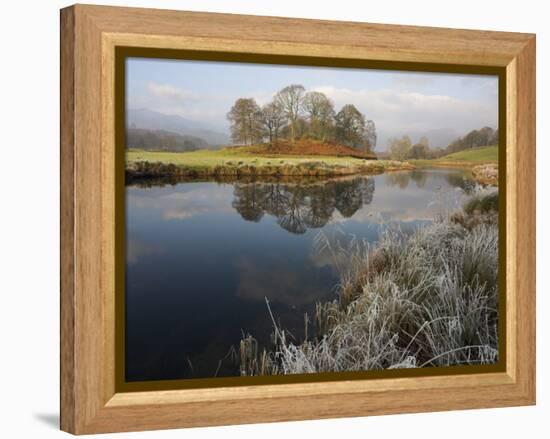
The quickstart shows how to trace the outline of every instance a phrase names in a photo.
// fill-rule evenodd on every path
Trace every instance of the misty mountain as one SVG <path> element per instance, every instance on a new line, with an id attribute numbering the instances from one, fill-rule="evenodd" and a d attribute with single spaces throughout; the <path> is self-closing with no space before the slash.
<path id="1" fill-rule="evenodd" d="M 175 115 L 168 115 L 150 110 L 146 109 L 140 109 L 136 110 L 127 110 L 127 118 L 126 122 L 128 128 L 134 128 L 158 131 L 166 131 L 186 136 L 196 137 L 204 140 L 211 147 L 227 145 L 231 144 L 231 140 L 228 134 L 224 133 L 222 130 L 205 123 L 191 120 Z"/>
<path id="2" fill-rule="evenodd" d="M 151 130 L 136 128 L 128 128 L 126 131 L 126 147 L 131 148 L 147 150 L 163 151 L 186 152 L 201 149 L 208 147 L 208 143 L 204 140 L 200 138 L 192 136 L 179 134 L 163 130 Z"/>

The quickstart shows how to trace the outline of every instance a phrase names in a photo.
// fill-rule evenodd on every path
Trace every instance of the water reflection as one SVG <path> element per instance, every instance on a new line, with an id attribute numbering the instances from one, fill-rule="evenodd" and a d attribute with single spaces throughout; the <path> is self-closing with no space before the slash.
<path id="1" fill-rule="evenodd" d="M 238 366 L 229 362 L 219 363 L 232 345 L 237 346 L 243 333 L 253 333 L 264 343 L 269 343 L 272 325 L 265 306 L 265 296 L 269 299 L 275 317 L 299 341 L 304 331 L 304 313 L 312 314 L 316 302 L 334 299 L 338 277 L 333 253 L 319 251 L 316 239 L 319 233 L 342 240 L 346 237 L 374 242 L 384 228 L 396 226 L 407 232 L 428 223 L 440 212 L 459 207 L 465 193 L 475 186 L 466 173 L 456 170 L 420 170 L 379 175 L 371 177 L 361 176 L 327 180 L 303 179 L 232 180 L 220 181 L 143 180 L 128 182 L 126 190 L 126 380 L 134 381 L 238 375 Z"/>
<path id="2" fill-rule="evenodd" d="M 184 181 L 165 179 L 153 179 L 135 180 L 128 184 L 128 206 L 139 206 L 143 212 L 161 211 L 162 218 L 166 220 L 190 220 L 198 216 L 207 217 L 216 213 L 237 212 L 241 218 L 248 222 L 258 223 L 267 217 L 274 218 L 279 227 L 293 234 L 304 234 L 307 230 L 322 228 L 332 222 L 341 222 L 351 219 L 355 221 L 371 221 L 375 218 L 381 218 L 385 221 L 404 220 L 429 220 L 442 211 L 457 208 L 462 195 L 471 193 L 476 185 L 467 172 L 455 169 L 420 169 L 411 171 L 395 172 L 372 177 L 360 176 L 327 180 L 311 179 L 278 179 L 246 180 Z M 364 209 L 373 203 L 375 188 L 377 201 L 372 208 Z"/>
<path id="3" fill-rule="evenodd" d="M 313 184 L 273 183 L 254 182 L 250 183 L 234 183 L 234 199 L 232 203 L 233 207 L 246 221 L 259 222 L 266 213 L 277 218 L 277 224 L 287 231 L 297 234 L 303 234 L 309 229 L 320 228 L 326 225 L 336 210 L 345 218 L 350 218 L 362 207 L 371 203 L 375 187 L 373 178 L 356 177 L 352 179 L 323 181 Z"/>
<path id="4" fill-rule="evenodd" d="M 466 173 L 455 172 L 457 173 L 449 173 L 446 175 L 446 179 L 449 184 L 454 187 L 459 188 L 463 190 L 465 194 L 471 194 L 475 189 L 477 185 L 475 181 L 468 177 Z"/>

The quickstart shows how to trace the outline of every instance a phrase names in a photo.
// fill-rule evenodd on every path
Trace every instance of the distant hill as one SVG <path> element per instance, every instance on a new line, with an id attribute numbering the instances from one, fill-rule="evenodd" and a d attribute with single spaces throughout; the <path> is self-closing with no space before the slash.
<path id="1" fill-rule="evenodd" d="M 126 122 L 128 128 L 133 128 L 157 131 L 166 131 L 185 136 L 189 136 L 199 138 L 206 142 L 206 146 L 215 147 L 230 145 L 232 143 L 229 135 L 219 131 L 214 127 L 208 124 L 190 120 L 176 115 L 169 115 L 146 109 L 127 110 L 127 118 Z"/>
<path id="2" fill-rule="evenodd" d="M 168 131 L 162 130 L 152 130 L 136 128 L 128 128 L 126 131 L 126 148 L 149 150 L 152 151 L 165 151 L 182 152 L 193 151 L 206 148 L 209 144 L 204 140 L 197 137 L 186 135 L 182 135 Z"/>
<path id="3" fill-rule="evenodd" d="M 461 161 L 484 162 L 498 162 L 498 146 L 487 146 L 489 147 L 469 148 L 471 149 L 464 150 L 447 155 L 440 158 L 437 160 L 444 161 Z"/>

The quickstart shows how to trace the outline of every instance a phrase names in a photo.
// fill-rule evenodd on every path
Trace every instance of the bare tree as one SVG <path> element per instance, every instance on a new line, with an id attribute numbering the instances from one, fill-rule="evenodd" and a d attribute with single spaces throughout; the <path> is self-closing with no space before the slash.
<path id="1" fill-rule="evenodd" d="M 499 143 L 499 131 L 497 128 L 493 133 L 493 135 L 490 140 L 489 144 L 492 145 L 498 145 Z"/>
<path id="2" fill-rule="evenodd" d="M 412 145 L 411 141 L 408 135 L 401 138 L 393 138 L 389 139 L 389 149 L 391 158 L 395 160 L 406 160 L 410 153 Z"/>
<path id="3" fill-rule="evenodd" d="M 315 91 L 313 91 L 306 94 L 303 101 L 303 109 L 309 124 L 309 129 L 310 133 L 313 137 L 323 141 L 325 141 L 331 136 L 334 125 L 335 110 L 333 104 L 325 94 Z"/>
<path id="4" fill-rule="evenodd" d="M 296 123 L 301 113 L 303 100 L 305 92 L 305 88 L 301 85 L 297 84 L 293 84 L 284 88 L 277 93 L 275 100 L 282 108 L 290 126 L 291 140 L 294 141 L 296 134 Z"/>
<path id="5" fill-rule="evenodd" d="M 463 137 L 456 140 L 447 148 L 449 152 L 454 152 L 465 149 L 471 148 L 475 148 L 489 145 L 494 135 L 493 129 L 489 127 L 484 127 L 479 130 L 473 130 L 468 133 Z"/>
<path id="6" fill-rule="evenodd" d="M 231 123 L 231 133 L 234 143 L 251 144 L 268 139 L 271 146 L 281 137 L 292 142 L 299 138 L 307 135 L 323 142 L 338 140 L 342 144 L 371 151 L 375 149 L 377 141 L 376 127 L 374 121 L 365 119 L 364 115 L 352 104 L 344 105 L 340 111 L 336 114 L 333 103 L 324 93 L 316 91 L 306 92 L 304 86 L 297 84 L 292 84 L 280 90 L 275 96 L 272 102 L 267 103 L 260 109 L 253 98 L 239 98 L 226 116 Z"/>
<path id="7" fill-rule="evenodd" d="M 479 130 L 479 145 L 476 146 L 486 146 L 490 145 L 494 134 L 494 130 L 490 127 L 484 127 Z"/>
<path id="8" fill-rule="evenodd" d="M 484 127 L 478 130 L 472 130 L 463 137 L 457 139 L 450 143 L 445 150 L 446 155 L 447 154 L 467 149 L 494 145 L 498 144 L 498 129 L 494 130 L 490 127 Z"/>
<path id="9" fill-rule="evenodd" d="M 227 119 L 231 122 L 231 135 L 234 142 L 237 143 L 252 144 L 261 141 L 263 137 L 262 114 L 259 106 L 253 98 L 240 98 L 235 103 L 227 115 Z"/>
<path id="10" fill-rule="evenodd" d="M 373 152 L 376 147 L 377 139 L 376 127 L 374 121 L 368 119 L 365 124 L 365 132 L 364 136 L 365 140 L 365 145 L 368 152 Z"/>
<path id="11" fill-rule="evenodd" d="M 339 111 L 335 118 L 336 122 L 336 130 L 337 140 L 343 144 L 355 147 L 363 147 L 365 140 L 365 129 L 366 123 L 364 115 L 353 105 L 347 104 Z"/>
<path id="12" fill-rule="evenodd" d="M 270 145 L 272 145 L 277 142 L 280 130 L 286 122 L 286 117 L 284 113 L 283 109 L 280 104 L 276 101 L 267 104 L 263 106 L 261 111 L 262 117 L 262 122 L 266 132 L 268 136 Z"/>
<path id="13" fill-rule="evenodd" d="M 409 151 L 408 156 L 407 158 L 414 159 L 424 159 L 428 158 L 429 154 L 429 148 L 424 141 L 423 143 L 421 138 L 419 142 L 411 147 Z"/>

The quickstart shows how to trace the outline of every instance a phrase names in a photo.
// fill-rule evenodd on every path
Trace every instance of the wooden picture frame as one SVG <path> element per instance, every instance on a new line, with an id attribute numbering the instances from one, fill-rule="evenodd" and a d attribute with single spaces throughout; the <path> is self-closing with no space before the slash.
<path id="1" fill-rule="evenodd" d="M 113 7 L 78 5 L 61 10 L 61 430 L 78 434 L 247 423 L 524 405 L 535 404 L 535 35 L 527 34 L 417 27 Z M 506 215 L 504 219 L 506 258 L 505 362 L 501 370 L 488 373 L 446 374 L 410 377 L 375 377 L 367 379 L 145 391 L 121 392 L 116 385 L 115 357 L 117 330 L 115 294 L 120 277 L 115 272 L 116 236 L 125 230 L 116 220 L 115 53 L 121 47 L 197 51 L 215 54 L 245 53 L 261 56 L 284 56 L 321 59 L 337 64 L 341 59 L 364 61 L 378 66 L 386 63 L 412 70 L 435 65 L 447 69 L 490 68 L 501 73 L 501 96 L 505 96 L 504 128 L 505 166 L 500 178 L 505 190 Z"/>

